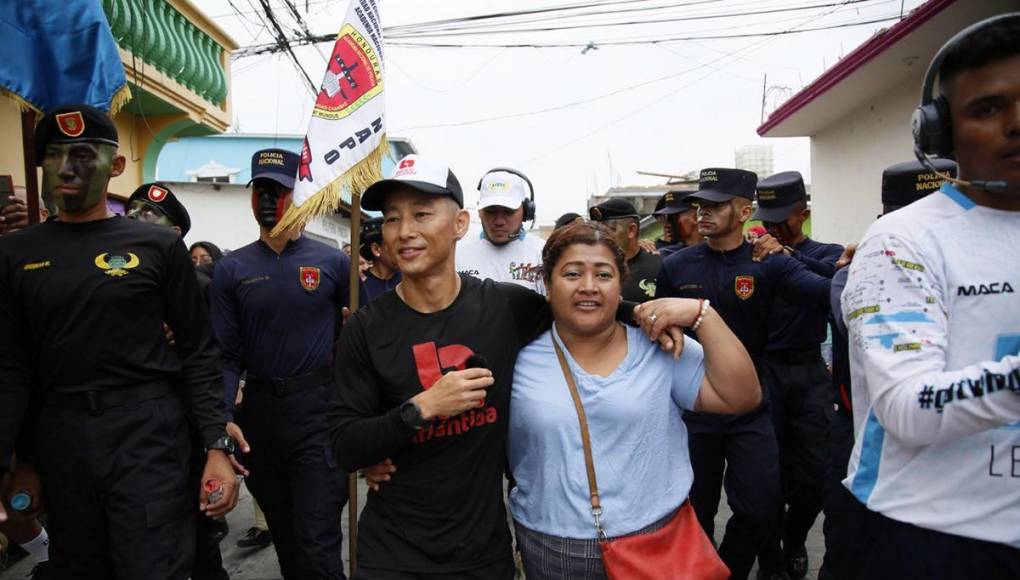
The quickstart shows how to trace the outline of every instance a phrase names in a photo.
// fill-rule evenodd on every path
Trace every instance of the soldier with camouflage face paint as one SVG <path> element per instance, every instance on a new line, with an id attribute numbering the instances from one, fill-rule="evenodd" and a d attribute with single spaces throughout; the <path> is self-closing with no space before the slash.
<path id="1" fill-rule="evenodd" d="M 106 205 L 108 181 L 123 171 L 126 159 L 117 153 L 117 129 L 104 111 L 78 104 L 47 113 L 36 128 L 36 158 L 43 168 L 42 193 L 59 208 L 59 218 L 0 238 L 0 431 L 0 471 L 8 468 L 16 435 L 22 434 L 18 447 L 19 465 L 4 496 L 24 488 L 33 491 L 29 512 L 39 512 L 45 504 L 49 519 L 51 573 L 60 578 L 141 578 L 182 580 L 190 575 L 193 550 L 195 491 L 188 478 L 189 442 L 186 418 L 198 429 L 207 452 L 202 480 L 219 480 L 225 493 L 213 503 L 207 491 L 200 492 L 199 507 L 209 517 L 222 516 L 236 505 L 237 482 L 227 455 L 222 383 L 208 317 L 186 248 L 176 231 L 114 216 Z M 164 320 L 177 332 L 173 349 L 163 335 Z"/>

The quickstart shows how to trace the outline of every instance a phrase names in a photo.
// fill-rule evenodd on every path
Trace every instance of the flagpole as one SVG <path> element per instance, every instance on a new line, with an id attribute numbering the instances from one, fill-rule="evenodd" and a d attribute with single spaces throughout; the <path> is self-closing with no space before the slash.
<path id="1" fill-rule="evenodd" d="M 349 283 L 349 308 L 352 314 L 359 308 L 360 283 L 360 270 L 359 263 L 360 255 L 361 221 L 360 193 L 351 191 L 351 253 Z M 348 508 L 349 520 L 348 533 L 349 557 L 351 576 L 353 576 L 356 569 L 357 558 L 358 508 L 358 478 L 356 472 L 348 475 Z"/>
<path id="2" fill-rule="evenodd" d="M 35 111 L 26 110 L 21 113 L 21 122 L 24 165 L 27 208 L 30 226 L 39 223 L 39 197 L 36 164 L 34 152 Z"/>

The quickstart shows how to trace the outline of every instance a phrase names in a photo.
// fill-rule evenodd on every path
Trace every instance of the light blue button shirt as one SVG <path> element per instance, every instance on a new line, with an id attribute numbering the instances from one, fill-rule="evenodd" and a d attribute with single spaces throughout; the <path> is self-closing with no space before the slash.
<path id="1" fill-rule="evenodd" d="M 594 462 L 603 510 L 602 525 L 610 537 L 637 531 L 670 514 L 687 499 L 693 477 L 689 456 L 687 431 L 682 416 L 684 408 L 693 410 L 705 373 L 703 350 L 699 343 L 688 337 L 679 362 L 663 352 L 637 328 L 627 327 L 628 353 L 623 361 L 607 378 L 586 373 L 563 348 L 575 378 L 588 421 Z M 518 486 L 510 492 L 509 505 L 513 518 L 528 529 L 561 537 L 587 539 L 596 538 L 578 418 L 552 344 L 554 330 L 545 333 L 521 351 L 516 362 L 510 411 L 508 450 L 510 468 Z"/>

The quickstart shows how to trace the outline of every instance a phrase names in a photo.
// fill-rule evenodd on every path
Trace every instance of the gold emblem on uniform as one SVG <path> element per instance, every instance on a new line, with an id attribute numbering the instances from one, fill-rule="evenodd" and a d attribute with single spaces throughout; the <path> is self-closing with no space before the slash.
<path id="1" fill-rule="evenodd" d="M 109 255 L 109 253 L 102 253 L 95 258 L 94 262 L 97 267 L 103 270 L 106 275 L 113 277 L 121 277 L 126 275 L 130 269 L 137 267 L 140 263 L 140 259 L 134 253 L 128 253 L 127 257 L 119 255 Z"/>

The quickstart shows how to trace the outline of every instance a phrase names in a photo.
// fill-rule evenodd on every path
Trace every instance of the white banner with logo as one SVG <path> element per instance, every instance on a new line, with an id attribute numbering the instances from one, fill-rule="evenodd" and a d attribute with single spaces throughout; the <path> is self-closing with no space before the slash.
<path id="1" fill-rule="evenodd" d="M 358 194 L 381 177 L 381 158 L 388 151 L 385 135 L 384 67 L 381 26 L 376 0 L 352 0 L 330 56 L 301 152 L 301 159 L 293 196 L 293 204 L 274 231 L 274 235 L 300 224 L 304 224 L 314 216 L 332 213 L 338 208 L 343 190 Z"/>

